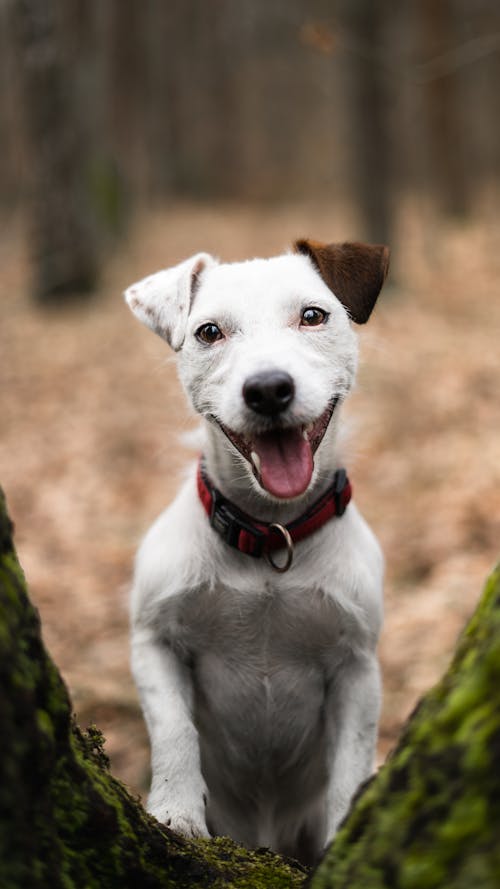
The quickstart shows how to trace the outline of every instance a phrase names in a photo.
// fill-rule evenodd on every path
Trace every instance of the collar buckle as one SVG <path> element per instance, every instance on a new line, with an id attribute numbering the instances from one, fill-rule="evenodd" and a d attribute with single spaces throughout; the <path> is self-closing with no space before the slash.
<path id="1" fill-rule="evenodd" d="M 237 514 L 231 509 L 231 505 L 217 489 L 212 488 L 212 502 L 210 514 L 210 524 L 218 533 L 227 544 L 237 549 L 240 548 L 240 536 L 242 532 L 251 537 L 252 545 L 247 551 L 250 556 L 259 557 L 263 554 L 266 534 L 253 525 L 244 521 L 241 514 Z"/>

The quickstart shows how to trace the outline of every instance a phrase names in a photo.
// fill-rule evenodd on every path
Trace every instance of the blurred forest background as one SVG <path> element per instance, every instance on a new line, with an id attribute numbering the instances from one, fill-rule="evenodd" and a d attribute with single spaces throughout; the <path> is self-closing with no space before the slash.
<path id="1" fill-rule="evenodd" d="M 126 601 L 135 547 L 148 525 L 172 497 L 190 453 L 177 436 L 193 427 L 164 344 L 136 325 L 122 304 L 119 293 L 133 280 L 203 249 L 228 260 L 281 252 L 295 236 L 387 242 L 392 248 L 392 277 L 362 338 L 361 381 L 347 413 L 354 432 L 346 457 L 358 501 L 381 540 L 387 557 L 387 618 L 381 649 L 386 688 L 379 758 L 389 750 L 408 711 L 445 666 L 458 631 L 475 604 L 483 577 L 500 552 L 500 299 L 500 6 L 496 0 L 405 0 L 400 4 L 351 0 L 0 0 L 0 289 L 0 380 L 0 474 L 18 530 L 18 548 L 45 627 L 45 638 L 68 683 L 81 723 L 96 721 L 106 734 L 115 772 L 141 793 L 147 785 L 147 740 L 129 671 Z"/>

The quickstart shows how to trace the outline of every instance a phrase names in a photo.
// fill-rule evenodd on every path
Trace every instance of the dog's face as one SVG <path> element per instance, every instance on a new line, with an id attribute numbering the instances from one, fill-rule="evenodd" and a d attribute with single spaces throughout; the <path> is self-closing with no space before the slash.
<path id="1" fill-rule="evenodd" d="M 360 244 L 324 245 L 308 241 L 296 242 L 295 253 L 264 260 L 258 259 L 240 263 L 218 264 L 209 254 L 199 254 L 179 265 L 146 278 L 126 291 L 126 299 L 137 316 L 170 343 L 179 354 L 179 376 L 196 411 L 210 421 L 217 423 L 246 464 L 261 488 L 277 499 L 292 499 L 307 491 L 312 479 L 315 453 L 320 446 L 336 406 L 349 393 L 354 380 L 357 361 L 357 343 L 350 319 L 363 323 L 367 320 L 385 278 L 388 264 L 388 248 Z"/>

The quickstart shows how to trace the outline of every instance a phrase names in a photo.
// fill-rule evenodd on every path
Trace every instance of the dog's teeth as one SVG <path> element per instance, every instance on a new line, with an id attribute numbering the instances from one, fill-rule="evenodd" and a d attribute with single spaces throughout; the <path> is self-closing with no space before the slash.
<path id="1" fill-rule="evenodd" d="M 252 451 L 250 455 L 252 463 L 258 475 L 260 476 L 261 465 L 261 461 L 259 455 L 254 451 Z"/>
<path id="2" fill-rule="evenodd" d="M 308 437 L 311 432 L 312 432 L 314 424 L 313 421 L 303 428 L 303 436 L 306 441 L 308 441 Z"/>

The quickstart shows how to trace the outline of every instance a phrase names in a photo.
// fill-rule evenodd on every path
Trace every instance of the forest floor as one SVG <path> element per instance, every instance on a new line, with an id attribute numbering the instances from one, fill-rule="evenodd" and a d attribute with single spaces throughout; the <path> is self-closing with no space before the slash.
<path id="1" fill-rule="evenodd" d="M 127 595 L 136 545 L 152 520 L 173 497 L 185 464 L 194 458 L 179 436 L 196 424 L 184 403 L 168 347 L 134 321 L 119 295 L 134 280 L 202 249 L 230 259 L 277 253 L 303 233 L 328 241 L 348 235 L 341 214 L 311 206 L 255 209 L 222 205 L 214 209 L 180 204 L 142 216 L 109 263 L 100 293 L 87 303 L 50 310 L 36 309 L 30 299 L 30 270 L 18 225 L 11 225 L 0 247 L 2 302 L 0 333 L 1 422 L 0 429 L 0 476 L 17 529 L 17 545 L 33 597 L 41 613 L 46 643 L 69 686 L 80 723 L 95 722 L 104 732 L 114 772 L 138 792 L 144 792 L 148 778 L 148 742 L 128 665 Z M 448 663 L 458 632 L 476 605 L 485 576 L 500 554 L 500 322 L 498 230 L 476 224 L 445 229 L 410 212 L 401 213 L 391 281 L 361 337 L 361 365 L 358 388 L 345 410 L 352 428 L 346 460 L 358 503 L 382 543 L 387 562 L 386 619 L 380 649 L 384 678 L 384 700 L 379 749 L 380 762 L 395 742 L 400 727 L 420 695 L 436 681 Z"/>

